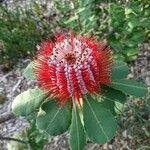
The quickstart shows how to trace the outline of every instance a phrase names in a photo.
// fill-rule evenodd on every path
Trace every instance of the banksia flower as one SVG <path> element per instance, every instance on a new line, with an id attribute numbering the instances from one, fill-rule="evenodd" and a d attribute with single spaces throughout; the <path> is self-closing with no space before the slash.
<path id="1" fill-rule="evenodd" d="M 95 94 L 100 92 L 101 88 L 101 85 L 111 83 L 110 75 L 112 63 L 111 55 L 111 51 L 109 47 L 102 43 L 98 43 L 94 38 L 89 38 L 82 36 L 77 36 L 73 34 L 69 36 L 64 34 L 60 36 L 56 36 L 56 41 L 54 42 L 50 41 L 46 41 L 41 44 L 38 51 L 35 62 L 34 71 L 40 87 L 41 88 L 47 91 L 50 95 L 59 99 L 61 105 L 70 98 L 77 101 L 85 95 L 83 94 L 90 93 Z"/>

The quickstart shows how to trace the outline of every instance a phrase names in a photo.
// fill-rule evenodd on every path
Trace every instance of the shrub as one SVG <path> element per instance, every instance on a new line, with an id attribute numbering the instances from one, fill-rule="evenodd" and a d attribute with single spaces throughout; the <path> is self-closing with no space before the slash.
<path id="1" fill-rule="evenodd" d="M 95 35 L 99 38 L 107 38 L 108 42 L 113 49 L 117 57 L 124 59 L 127 61 L 133 60 L 136 58 L 139 51 L 139 46 L 147 37 L 150 30 L 150 1 L 135 0 L 129 1 L 121 1 L 111 0 L 109 3 L 105 1 L 92 0 L 84 1 L 79 1 L 79 2 L 72 0 L 72 4 L 62 0 L 63 2 L 61 3 L 57 1 L 55 6 L 57 11 L 61 14 L 59 20 L 61 26 L 71 28 L 77 32 L 82 34 L 83 33 L 88 33 L 91 35 Z"/>
<path id="2" fill-rule="evenodd" d="M 37 43 L 39 43 L 41 39 L 50 37 L 51 35 L 52 30 L 51 29 L 51 25 L 47 19 L 48 18 L 44 18 L 44 13 L 45 9 L 44 6 L 34 2 L 30 7 L 26 8 L 20 7 L 22 6 L 17 6 L 13 9 L 9 9 L 7 5 L 1 5 L 0 8 L 0 17 L 4 19 L 0 19 L 0 37 L 1 45 L 3 45 L 0 50 L 0 54 L 2 58 L 0 62 L 1 63 L 6 61 L 17 62 L 18 58 L 33 54 L 33 53 L 36 48 Z"/>

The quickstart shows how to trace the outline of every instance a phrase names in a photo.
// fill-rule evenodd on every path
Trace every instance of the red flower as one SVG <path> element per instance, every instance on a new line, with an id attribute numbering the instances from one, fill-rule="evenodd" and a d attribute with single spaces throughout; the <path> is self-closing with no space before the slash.
<path id="1" fill-rule="evenodd" d="M 78 100 L 83 97 L 84 94 L 89 93 L 99 93 L 101 88 L 101 84 L 109 84 L 111 81 L 110 74 L 112 63 L 111 54 L 111 50 L 102 43 L 97 43 L 95 39 L 90 39 L 86 37 L 81 36 L 77 36 L 73 34 L 69 36 L 64 35 L 57 36 L 55 42 L 49 41 L 44 42 L 40 45 L 37 56 L 35 62 L 34 72 L 41 88 L 47 91 L 51 95 L 59 99 L 62 105 L 70 96 L 74 100 L 80 101 Z"/>

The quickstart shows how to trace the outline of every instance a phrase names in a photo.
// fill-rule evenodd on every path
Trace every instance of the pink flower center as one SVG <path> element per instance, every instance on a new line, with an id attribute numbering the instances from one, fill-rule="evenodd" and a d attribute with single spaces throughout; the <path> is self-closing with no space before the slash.
<path id="1" fill-rule="evenodd" d="M 107 46 L 103 51 L 103 43 L 99 44 L 96 42 L 81 36 L 66 36 L 57 38 L 55 43 L 43 43 L 40 48 L 41 52 L 38 56 L 38 62 L 34 69 L 40 86 L 45 90 L 51 91 L 53 96 L 59 98 L 62 103 L 70 97 L 74 100 L 79 100 L 84 94 L 89 93 L 98 93 L 100 90 L 102 84 L 107 84 L 111 83 L 110 73 L 111 69 L 112 62 L 111 57 L 110 50 Z"/>
<path id="2" fill-rule="evenodd" d="M 92 51 L 87 45 L 86 43 L 82 42 L 79 40 L 75 38 L 71 40 L 72 39 L 66 39 L 59 43 L 57 43 L 53 49 L 52 54 L 49 59 L 49 64 L 56 64 L 58 66 L 69 66 L 73 67 L 74 66 L 75 68 L 79 66 L 87 65 L 88 61 L 90 64 L 91 59 L 93 59 L 93 57 L 91 53 Z"/>
<path id="3" fill-rule="evenodd" d="M 62 42 L 56 44 L 52 51 L 52 54 L 49 59 L 49 64 L 50 66 L 54 66 L 56 70 L 56 78 L 59 79 L 59 76 L 62 75 L 63 72 L 67 81 L 67 88 L 70 94 L 72 95 L 73 88 L 72 77 L 73 79 L 77 78 L 77 84 L 78 84 L 80 88 L 82 93 L 87 93 L 87 91 L 83 77 L 82 72 L 84 70 L 85 70 L 89 73 L 90 79 L 94 82 L 95 82 L 93 73 L 92 72 L 90 68 L 95 62 L 94 58 L 92 54 L 92 49 L 90 49 L 86 43 L 82 41 L 75 38 L 73 39 L 69 39 L 65 38 Z M 58 79 L 57 81 L 57 85 L 60 89 L 61 87 L 61 85 Z"/>
<path id="4" fill-rule="evenodd" d="M 64 59 L 68 62 L 69 66 L 70 64 L 74 64 L 76 61 L 76 57 L 74 53 L 67 53 L 64 58 L 66 58 Z"/>

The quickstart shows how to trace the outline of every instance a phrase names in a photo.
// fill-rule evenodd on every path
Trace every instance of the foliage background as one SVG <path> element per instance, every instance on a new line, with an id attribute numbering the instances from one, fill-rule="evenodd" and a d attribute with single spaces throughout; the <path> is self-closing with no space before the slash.
<path id="1" fill-rule="evenodd" d="M 0 4 L 0 43 L 1 41 L 0 49 L 0 53 L 2 57 L 0 63 L 8 61 L 15 62 L 18 58 L 33 54 L 36 48 L 36 45 L 43 39 L 52 37 L 53 33 L 62 30 L 72 30 L 80 34 L 84 34 L 85 33 L 92 36 L 93 35 L 100 39 L 106 39 L 116 55 L 118 57 L 127 61 L 135 60 L 139 51 L 139 45 L 148 38 L 150 29 L 150 1 L 144 0 L 119 1 L 115 0 L 102 1 L 94 0 L 89 0 L 85 1 L 81 0 L 77 1 L 73 0 L 70 1 L 66 0 L 55 0 L 52 2 L 46 1 L 32 1 L 20 1 L 13 5 L 4 1 L 4 2 Z"/>
<path id="2" fill-rule="evenodd" d="M 47 0 L 40 1 L 32 0 L 25 1 L 17 0 L 13 0 L 13 3 L 4 0 L 4 1 L 0 3 L 0 64 L 12 64 L 15 66 L 20 58 L 24 58 L 27 56 L 32 57 L 35 52 L 37 44 L 43 39 L 48 38 L 53 38 L 53 33 L 62 31 L 75 30 L 78 34 L 82 34 L 95 35 L 99 39 L 106 39 L 113 50 L 115 55 L 118 59 L 122 59 L 127 62 L 132 61 L 136 59 L 139 52 L 139 47 L 143 42 L 148 40 L 150 31 L 150 1 L 146 0 L 106 0 L 108 1 L 100 0 L 82 0 L 78 1 L 74 0 L 54 0 L 52 3 Z M 132 110 L 133 124 L 127 120 L 125 122 L 127 123 L 120 125 L 121 130 L 129 128 L 132 132 L 133 137 L 137 140 L 136 144 L 140 147 L 141 141 L 144 140 L 148 143 L 147 139 L 150 135 L 149 130 L 149 122 L 147 118 L 147 113 L 149 116 L 150 110 L 149 99 L 143 99 L 143 101 L 136 100 L 135 102 L 127 102 L 125 109 L 127 111 Z M 137 103 L 141 103 L 139 108 Z M 135 126 L 130 127 L 130 124 Z"/>

